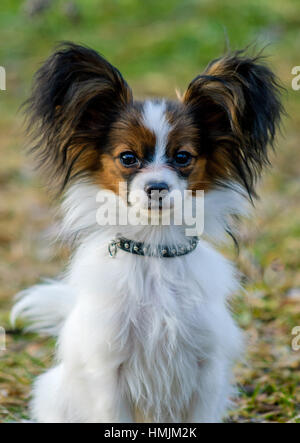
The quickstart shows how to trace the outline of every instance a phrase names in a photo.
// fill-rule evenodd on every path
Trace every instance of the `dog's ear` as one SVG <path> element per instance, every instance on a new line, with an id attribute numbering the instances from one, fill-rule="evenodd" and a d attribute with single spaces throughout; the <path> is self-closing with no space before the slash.
<path id="1" fill-rule="evenodd" d="M 61 189 L 73 178 L 89 172 L 98 166 L 97 162 L 100 150 L 105 145 L 110 126 L 117 117 L 120 111 L 132 101 L 132 92 L 118 70 L 96 52 L 88 48 L 69 43 L 62 45 L 45 63 L 37 73 L 31 97 L 26 103 L 26 109 L 28 117 L 28 129 L 34 141 L 33 151 L 37 151 L 40 165 L 47 168 L 47 173 Z"/>
<path id="2" fill-rule="evenodd" d="M 216 60 L 209 64 L 204 73 L 193 80 L 189 86 L 183 98 L 183 102 L 187 106 L 200 130 L 203 146 L 199 148 L 208 159 L 207 166 L 207 173 L 210 179 L 220 183 L 231 181 L 236 181 L 242 184 L 250 195 L 255 195 L 254 186 L 263 166 L 268 164 L 267 144 L 273 144 L 276 128 L 279 124 L 283 109 L 280 100 L 280 87 L 275 76 L 270 69 L 261 63 L 260 57 L 247 57 L 241 52 L 237 52 Z"/>

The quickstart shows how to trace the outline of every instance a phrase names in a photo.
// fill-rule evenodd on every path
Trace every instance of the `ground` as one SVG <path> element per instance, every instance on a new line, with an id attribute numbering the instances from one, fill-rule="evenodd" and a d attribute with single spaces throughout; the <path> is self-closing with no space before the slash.
<path id="1" fill-rule="evenodd" d="M 19 421 L 27 418 L 31 383 L 35 377 L 52 363 L 54 341 L 25 334 L 20 330 L 12 329 L 9 323 L 9 314 L 14 294 L 45 277 L 54 276 L 64 268 L 69 251 L 48 243 L 47 236 L 54 227 L 53 222 L 54 206 L 51 197 L 33 171 L 31 161 L 24 154 L 24 137 L 22 131 L 22 114 L 17 110 L 29 92 L 32 75 L 59 40 L 71 40 L 89 45 L 100 51 L 120 68 L 138 96 L 175 96 L 174 89 L 184 90 L 190 80 L 203 70 L 209 60 L 223 53 L 227 39 L 235 50 L 252 42 L 260 49 L 270 43 L 265 50 L 271 65 L 286 88 L 283 99 L 288 115 L 284 120 L 283 130 L 277 141 L 276 155 L 272 155 L 273 167 L 266 173 L 252 220 L 242 223 L 239 256 L 231 246 L 223 252 L 236 261 L 243 274 L 243 291 L 235 297 L 232 308 L 237 320 L 245 332 L 249 344 L 245 361 L 235 369 L 241 393 L 228 420 L 236 422 L 300 422 L 300 352 L 292 349 L 292 329 L 300 324 L 300 230 L 299 181 L 300 159 L 299 150 L 300 128 L 300 92 L 292 89 L 292 67 L 300 65 L 300 5 L 298 0 L 250 0 L 246 3 L 211 0 L 173 0 L 141 2 L 137 0 L 88 0 L 82 1 L 2 0 L 0 16 L 0 64 L 7 70 L 7 90 L 0 93 L 0 325 L 7 330 L 6 351 L 0 353 L 0 422 Z"/>

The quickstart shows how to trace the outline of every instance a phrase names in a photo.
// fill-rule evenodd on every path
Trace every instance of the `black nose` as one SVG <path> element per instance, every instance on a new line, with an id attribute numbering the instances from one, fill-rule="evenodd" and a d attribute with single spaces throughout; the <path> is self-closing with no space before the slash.
<path id="1" fill-rule="evenodd" d="M 149 182 L 145 187 L 145 191 L 150 199 L 151 197 L 152 192 L 157 191 L 160 193 L 160 192 L 165 193 L 169 192 L 169 186 L 164 182 Z"/>

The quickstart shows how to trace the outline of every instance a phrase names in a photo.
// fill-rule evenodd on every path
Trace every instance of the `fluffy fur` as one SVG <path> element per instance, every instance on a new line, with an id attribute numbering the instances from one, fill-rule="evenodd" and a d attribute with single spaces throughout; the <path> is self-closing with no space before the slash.
<path id="1" fill-rule="evenodd" d="M 57 365 L 38 378 L 33 390 L 32 417 L 39 422 L 130 422 L 137 420 L 160 422 L 219 422 L 224 417 L 233 393 L 232 366 L 242 353 L 242 335 L 232 318 L 228 304 L 229 298 L 239 288 L 237 271 L 211 244 L 223 242 L 226 232 L 233 233 L 232 216 L 247 213 L 248 200 L 255 196 L 254 186 L 263 166 L 268 162 L 267 145 L 272 144 L 282 109 L 277 82 L 271 71 L 256 58 L 247 57 L 240 52 L 226 56 L 211 63 L 205 71 L 190 84 L 181 102 L 160 100 L 134 101 L 129 87 L 118 70 L 91 49 L 68 44 L 51 56 L 38 73 L 32 96 L 28 103 L 30 127 L 35 143 L 33 149 L 51 179 L 62 189 L 68 186 L 63 205 L 62 237 L 75 241 L 75 252 L 67 271 L 59 281 L 47 282 L 22 293 L 13 311 L 13 318 L 22 317 L 30 321 L 32 330 L 58 335 Z M 164 183 L 169 190 L 205 190 L 205 231 L 195 251 L 185 256 L 170 259 L 137 256 L 120 251 L 113 260 L 108 255 L 108 243 L 120 235 L 138 241 L 146 242 L 154 248 L 159 244 L 176 245 L 186 242 L 184 226 L 99 226 L 96 222 L 97 205 L 96 196 L 100 190 L 114 192 L 119 199 L 118 184 L 125 181 L 129 185 L 125 203 L 130 206 L 132 192 L 145 189 L 151 183 Z M 148 211 L 149 196 L 147 192 L 139 205 L 140 211 Z M 157 211 L 167 210 L 161 197 Z M 130 153 L 130 164 L 125 162 Z"/>

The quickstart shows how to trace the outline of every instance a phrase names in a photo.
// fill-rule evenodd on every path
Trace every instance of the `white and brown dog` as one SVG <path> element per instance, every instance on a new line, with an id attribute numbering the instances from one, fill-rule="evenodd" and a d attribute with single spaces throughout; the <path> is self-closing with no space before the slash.
<path id="1" fill-rule="evenodd" d="M 134 422 L 137 416 L 156 422 L 220 422 L 225 415 L 233 393 L 232 365 L 242 352 L 242 336 L 230 313 L 227 300 L 239 287 L 237 273 L 232 264 L 216 251 L 209 241 L 221 242 L 227 232 L 231 233 L 230 216 L 243 213 L 248 201 L 256 196 L 254 187 L 264 165 L 268 163 L 267 146 L 272 143 L 281 116 L 280 89 L 274 75 L 257 57 L 248 57 L 242 52 L 232 53 L 212 62 L 203 73 L 194 79 L 179 101 L 159 100 L 134 101 L 130 88 L 118 70 L 92 49 L 65 43 L 38 71 L 32 96 L 28 102 L 29 127 L 35 141 L 33 148 L 52 186 L 66 192 L 63 206 L 65 213 L 63 233 L 76 239 L 76 250 L 67 271 L 60 280 L 33 287 L 22 294 L 13 311 L 13 317 L 22 317 L 32 322 L 35 330 L 58 335 L 57 365 L 38 378 L 33 391 L 32 418 L 39 422 Z M 150 211 L 153 191 L 162 192 L 153 209 L 159 213 L 166 211 L 163 200 L 174 190 L 205 191 L 205 232 L 200 238 L 187 238 L 184 226 L 172 224 L 98 226 L 96 194 L 101 190 L 108 190 L 119 198 L 119 183 L 128 185 L 125 204 L 130 206 L 131 194 L 138 189 L 144 196 L 139 203 L 141 211 Z"/>

